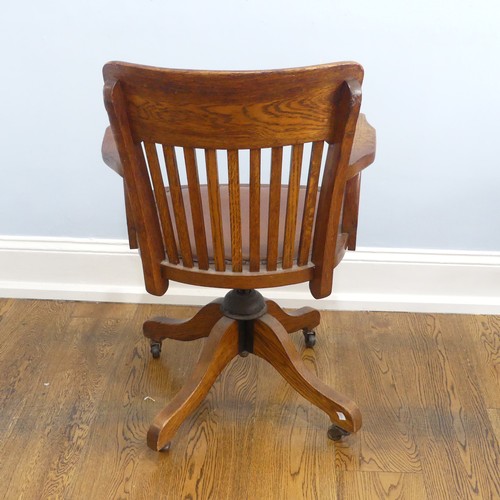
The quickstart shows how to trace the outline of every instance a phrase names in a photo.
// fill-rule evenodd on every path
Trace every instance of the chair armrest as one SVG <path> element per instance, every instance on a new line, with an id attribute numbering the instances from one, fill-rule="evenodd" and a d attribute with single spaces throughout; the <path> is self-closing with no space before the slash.
<path id="1" fill-rule="evenodd" d="M 376 130 L 368 123 L 364 114 L 359 114 L 351 153 L 347 175 L 347 179 L 354 177 L 373 162 L 375 158 L 376 146 Z"/>
<path id="2" fill-rule="evenodd" d="M 101 149 L 103 161 L 107 165 L 113 170 L 123 177 L 123 169 L 113 135 L 110 127 L 107 127 L 104 135 Z M 123 181 L 124 187 L 125 204 L 129 243 L 130 249 L 137 249 L 138 245 L 137 236 L 130 204 L 130 200 L 125 183 Z"/>
<path id="3" fill-rule="evenodd" d="M 107 127 L 104 134 L 101 150 L 104 163 L 107 165 L 121 176 L 123 177 L 123 169 L 118 152 L 111 128 Z"/>
<path id="4" fill-rule="evenodd" d="M 342 232 L 349 234 L 347 245 L 349 250 L 356 250 L 358 219 L 361 171 L 373 162 L 375 157 L 376 141 L 376 134 L 375 130 L 367 121 L 365 115 L 360 114 L 358 120 L 349 163 L 347 170 L 347 181 L 344 196 L 344 203 L 341 228 L 342 226 Z"/>

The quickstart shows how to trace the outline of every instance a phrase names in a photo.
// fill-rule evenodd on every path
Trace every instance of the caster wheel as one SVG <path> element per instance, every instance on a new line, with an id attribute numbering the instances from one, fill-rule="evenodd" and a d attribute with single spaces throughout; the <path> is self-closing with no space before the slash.
<path id="1" fill-rule="evenodd" d="M 161 349 L 161 342 L 156 342 L 152 341 L 151 344 L 150 349 L 152 356 L 152 357 L 156 359 L 160 357 Z"/>
<path id="2" fill-rule="evenodd" d="M 329 427 L 327 434 L 329 439 L 333 440 L 334 441 L 338 441 L 344 437 L 349 435 L 350 433 L 339 427 L 334 424 Z"/>
<path id="3" fill-rule="evenodd" d="M 304 330 L 303 333 L 306 347 L 311 348 L 316 344 L 316 335 L 314 331 L 308 330 Z"/>
<path id="4" fill-rule="evenodd" d="M 171 446 L 171 442 L 168 442 L 164 447 L 159 450 L 161 452 L 165 452 L 169 450 Z"/>

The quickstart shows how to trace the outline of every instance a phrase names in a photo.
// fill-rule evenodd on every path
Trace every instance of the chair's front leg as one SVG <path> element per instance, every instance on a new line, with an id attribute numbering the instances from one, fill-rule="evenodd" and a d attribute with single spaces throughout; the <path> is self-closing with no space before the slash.
<path id="1" fill-rule="evenodd" d="M 213 327 L 203 347 L 198 361 L 191 376 L 173 399 L 155 418 L 148 432 L 147 441 L 149 447 L 157 451 L 168 449 L 171 438 L 182 423 L 199 405 L 203 400 L 218 376 L 224 368 L 239 353 L 238 342 L 238 322 L 224 316 Z"/>
<path id="2" fill-rule="evenodd" d="M 278 321 L 268 314 L 254 321 L 253 352 L 267 361 L 277 370 L 294 389 L 313 404 L 327 413 L 336 427 L 348 433 L 355 432 L 361 427 L 361 414 L 356 404 L 351 400 L 332 389 L 320 380 L 311 372 L 307 368 L 296 350 L 294 345 L 283 326 Z"/>

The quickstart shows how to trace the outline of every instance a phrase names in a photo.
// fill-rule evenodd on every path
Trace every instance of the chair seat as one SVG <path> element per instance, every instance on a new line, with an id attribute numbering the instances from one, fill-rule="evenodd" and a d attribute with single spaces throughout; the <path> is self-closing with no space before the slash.
<path id="1" fill-rule="evenodd" d="M 249 261 L 249 248 L 250 244 L 249 237 L 249 185 L 241 184 L 240 189 L 242 239 L 242 258 L 245 263 Z M 220 185 L 221 210 L 224 239 L 224 248 L 225 258 L 228 263 L 231 259 L 231 237 L 229 203 L 229 185 Z M 268 225 L 269 187 L 268 185 L 261 185 L 260 250 L 261 260 L 265 260 L 266 256 Z M 206 232 L 207 248 L 209 261 L 213 262 L 214 255 L 212 237 L 210 214 L 208 203 L 208 190 L 207 185 L 201 185 L 200 189 L 203 207 L 204 224 Z M 281 187 L 280 204 L 280 223 L 278 241 L 278 256 L 280 261 L 283 253 L 284 231 L 288 186 L 284 185 Z M 299 193 L 296 234 L 294 249 L 294 258 L 297 257 L 300 235 L 306 186 L 301 186 Z M 188 187 L 183 185 L 182 191 L 189 234 L 191 243 L 195 241 Z M 171 213 L 172 213 L 172 201 L 167 187 L 167 197 Z M 193 260 L 197 261 L 197 253 L 194 244 L 192 243 Z M 172 223 L 175 224 L 175 217 L 172 217 Z"/>

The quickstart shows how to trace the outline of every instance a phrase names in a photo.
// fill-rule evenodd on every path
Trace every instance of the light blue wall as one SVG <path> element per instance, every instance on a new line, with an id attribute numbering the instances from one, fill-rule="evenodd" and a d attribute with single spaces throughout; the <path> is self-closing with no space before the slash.
<path id="1" fill-rule="evenodd" d="M 363 109 L 378 131 L 378 160 L 364 175 L 358 244 L 369 246 L 470 250 L 500 250 L 500 158 L 498 154 L 500 99 L 497 87 L 500 80 L 500 6 L 496 0 L 427 0 L 402 2 L 385 0 L 316 1 L 224 0 L 171 2 L 156 0 L 64 0 L 4 0 L 0 14 L 1 88 L 0 140 L 1 144 L 0 235 L 122 238 L 126 237 L 120 179 L 101 164 L 100 143 L 107 119 L 102 102 L 101 66 L 108 60 L 116 59 L 172 67 L 216 69 L 248 69 L 298 66 L 340 60 L 358 60 L 366 70 Z"/>

